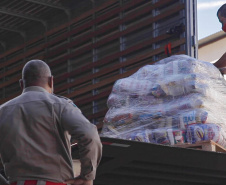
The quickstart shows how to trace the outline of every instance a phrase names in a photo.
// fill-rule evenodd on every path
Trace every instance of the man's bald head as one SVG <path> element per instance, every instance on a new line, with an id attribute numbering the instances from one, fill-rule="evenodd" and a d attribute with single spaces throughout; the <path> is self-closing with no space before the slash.
<path id="1" fill-rule="evenodd" d="M 49 66 L 44 62 L 41 60 L 32 60 L 28 62 L 27 62 L 24 67 L 22 71 L 22 75 L 23 85 L 24 87 L 35 86 L 43 86 L 41 87 L 48 85 L 49 81 L 49 78 L 52 76 L 51 73 Z"/>

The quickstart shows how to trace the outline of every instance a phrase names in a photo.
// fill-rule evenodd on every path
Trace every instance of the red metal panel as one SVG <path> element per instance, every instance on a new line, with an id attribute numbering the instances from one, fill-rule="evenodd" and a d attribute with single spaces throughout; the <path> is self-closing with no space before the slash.
<path id="1" fill-rule="evenodd" d="M 12 49 L 0 55 L 0 58 L 3 58 L 11 53 L 12 53 L 20 49 L 22 49 L 26 47 L 28 45 L 38 41 L 39 40 L 45 38 L 45 37 L 55 33 L 56 32 L 69 26 L 75 22 L 76 22 L 89 16 L 93 14 L 93 13 L 105 8 L 106 7 L 114 3 L 118 2 L 118 0 L 109 0 L 101 6 L 99 7 L 97 7 L 91 10 L 86 12 L 80 16 L 73 19 L 73 20 L 58 27 L 46 32 L 46 34 L 38 37 L 29 41 L 22 45 Z"/>
<path id="2" fill-rule="evenodd" d="M 135 0 L 137 1 L 132 1 L 131 3 L 124 5 L 126 6 L 116 8 L 111 11 L 110 11 L 102 16 L 99 17 L 91 21 L 90 22 L 83 25 L 78 28 L 75 29 L 59 37 L 54 40 L 47 43 L 46 47 L 47 47 L 55 43 L 61 41 L 59 40 L 65 39 L 74 34 L 78 33 L 87 28 L 91 27 L 96 24 L 111 17 L 112 15 L 116 15 L 120 13 L 120 12 L 125 10 L 135 5 L 140 3 L 141 2 L 145 0 Z M 55 53 L 48 53 L 48 55 L 46 57 L 52 56 Z"/>
<path id="3" fill-rule="evenodd" d="M 184 8 L 184 5 L 178 5 L 171 11 L 164 13 L 166 14 L 161 14 L 153 18 L 140 23 L 124 31 L 116 33 L 110 37 L 108 37 L 97 43 L 90 46 L 86 46 L 86 47 L 73 54 L 65 56 L 60 60 L 53 61 L 50 65 L 52 67 L 60 63 L 73 57 L 77 56 L 82 53 L 106 43 L 129 33 L 154 22 L 170 15 Z M 45 47 L 43 43 L 42 45 L 37 48 L 35 48 L 31 50 L 25 54 L 22 54 L 15 58 L 5 63 L 0 64 L 0 67 L 4 67 L 17 61 L 18 59 L 27 57 L 28 56 L 43 49 Z M 160 2 L 155 4 L 155 6 L 151 7 L 146 7 L 145 10 L 141 9 L 141 11 L 131 17 L 127 17 L 127 19 L 120 20 L 120 23 L 124 22 L 128 20 L 132 19 L 137 16 L 140 15 L 141 12 L 144 13 L 147 11 L 149 11 L 154 8 L 152 7 L 157 7 L 163 4 L 161 0 Z M 15 69 L 10 70 L 0 75 L 2 77 L 13 73 L 17 70 L 21 70 L 24 64 L 21 65 Z M 68 46 L 66 47 L 71 47 L 75 44 L 82 42 L 80 41 L 88 40 L 86 39 L 90 37 L 82 37 L 81 40 L 77 40 L 69 44 L 67 44 Z M 60 52 L 63 48 L 59 48 L 50 55 L 55 54 L 56 54 Z M 94 35 L 104 32 L 100 30 L 97 31 L 93 33 Z M 37 58 L 42 59 L 44 59 L 43 58 L 42 54 Z M 165 4 L 169 2 L 165 1 L 164 4 Z M 114 25 L 115 26 L 114 24 L 110 24 L 110 25 Z"/>
<path id="4" fill-rule="evenodd" d="M 118 20 L 109 25 L 106 26 L 94 32 L 93 33 L 72 42 L 64 46 L 59 48 L 45 56 L 41 55 L 37 58 L 42 59 L 55 55 L 60 52 L 61 52 L 63 48 L 64 50 L 82 42 L 92 37 L 102 33 L 109 29 L 110 29 L 119 25 L 140 15 L 141 14 L 148 12 L 157 7 L 159 7 L 172 1 L 173 0 L 169 0 L 165 1 L 161 1 L 149 7 L 149 6 L 143 9 L 135 14 L 133 14 L 121 20 Z M 165 14 L 161 14 L 157 16 L 152 19 L 148 20 L 122 32 L 120 32 L 111 37 L 109 37 L 97 43 L 91 47 L 87 47 L 86 49 L 89 49 L 97 47 L 116 38 L 124 35 L 135 30 L 161 19 L 174 13 L 184 8 L 184 5 L 179 5 L 176 7 L 171 11 L 166 12 Z M 10 64 L 14 63 L 20 59 L 25 58 L 30 55 L 44 49 L 45 48 L 52 44 L 52 42 L 47 42 L 49 43 L 43 44 L 33 49 L 28 51 L 25 53 L 20 55 L 15 58 L 4 63 L 0 63 L 0 67 L 4 67 L 9 65 Z M 54 43 L 60 41 L 58 40 L 62 40 L 58 38 L 67 38 L 69 32 L 65 34 L 64 34 L 56 39 Z M 123 10 L 128 8 L 133 5 L 134 5 L 134 2 L 133 2 L 123 8 L 122 9 Z M 76 32 L 80 31 L 80 29 L 75 29 Z M 143 1 L 141 0 L 137 1 L 136 2 L 136 3 L 141 2 Z M 121 9 L 116 9 L 117 13 Z M 9 72 L 8 71 L 7 75 L 11 73 Z M 23 68 L 18 68 L 18 70 L 19 70 Z M 58 64 L 57 61 L 56 64 Z M 85 49 L 84 52 L 86 51 Z"/>

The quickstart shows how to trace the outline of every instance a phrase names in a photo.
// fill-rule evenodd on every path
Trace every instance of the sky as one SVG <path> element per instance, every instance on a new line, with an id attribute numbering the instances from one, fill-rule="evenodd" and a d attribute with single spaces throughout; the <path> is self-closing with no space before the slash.
<path id="1" fill-rule="evenodd" d="M 197 0 L 197 9 L 198 27 L 198 39 L 201 39 L 220 31 L 221 31 L 221 25 L 216 15 L 217 11 L 221 5 L 225 4 L 226 2 L 226 0 Z"/>

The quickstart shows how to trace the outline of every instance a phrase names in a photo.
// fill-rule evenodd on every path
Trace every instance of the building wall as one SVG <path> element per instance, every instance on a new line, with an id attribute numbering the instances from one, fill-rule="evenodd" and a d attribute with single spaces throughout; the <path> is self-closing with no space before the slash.
<path id="1" fill-rule="evenodd" d="M 200 40 L 199 42 L 198 59 L 201 60 L 213 63 L 214 62 L 220 58 L 226 51 L 226 34 L 222 31 L 215 34 Z"/>

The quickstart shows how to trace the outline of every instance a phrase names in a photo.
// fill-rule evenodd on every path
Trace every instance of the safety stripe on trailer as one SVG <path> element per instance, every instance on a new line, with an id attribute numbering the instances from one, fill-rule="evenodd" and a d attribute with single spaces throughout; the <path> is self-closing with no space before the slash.
<path id="1" fill-rule="evenodd" d="M 122 147 L 130 147 L 130 145 L 117 143 L 106 142 L 102 142 L 102 144 L 107 145 L 115 146 Z"/>
<path id="2" fill-rule="evenodd" d="M 107 142 L 102 142 L 103 145 L 108 145 L 122 147 L 130 147 L 130 145 L 117 143 Z M 71 144 L 71 146 L 76 146 L 77 144 L 78 143 L 75 143 Z"/>

